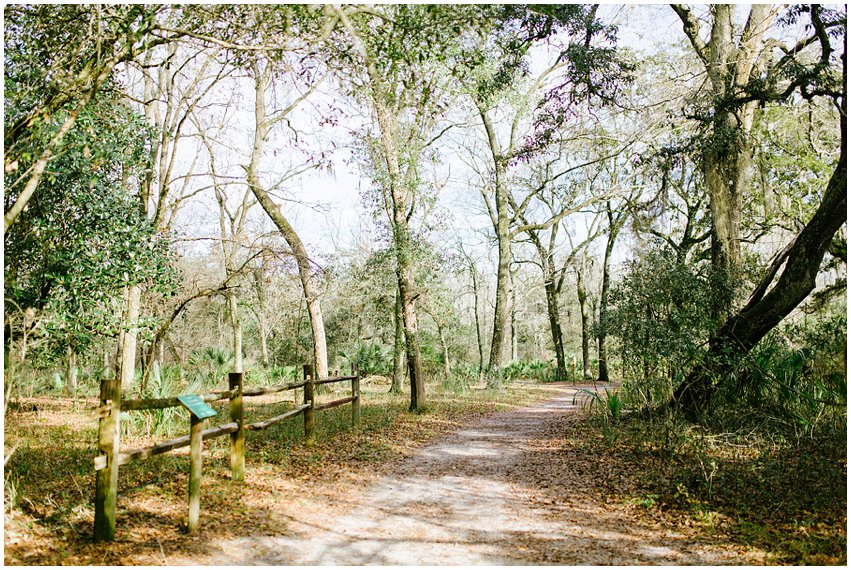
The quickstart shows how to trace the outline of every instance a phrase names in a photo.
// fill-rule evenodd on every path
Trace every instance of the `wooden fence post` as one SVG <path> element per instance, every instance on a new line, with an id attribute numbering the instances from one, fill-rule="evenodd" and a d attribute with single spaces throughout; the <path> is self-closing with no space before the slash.
<path id="1" fill-rule="evenodd" d="M 121 385 L 119 380 L 102 381 L 100 399 L 101 406 L 109 406 L 109 411 L 100 417 L 98 433 L 99 437 L 98 444 L 98 452 L 105 455 L 105 465 L 96 471 L 96 487 L 94 529 L 94 538 L 96 542 L 113 541 L 115 536 L 118 472 L 118 460 L 119 450 Z M 99 464 L 96 458 L 96 470 Z"/>
<path id="2" fill-rule="evenodd" d="M 361 412 L 360 389 L 360 380 L 361 376 L 359 368 L 352 379 L 351 386 L 353 400 L 352 403 L 352 425 L 359 430 L 361 422 Z"/>
<path id="3" fill-rule="evenodd" d="M 230 464 L 233 481 L 244 481 L 245 469 L 244 415 L 243 404 L 243 397 L 244 381 L 242 372 L 229 373 L 229 388 L 232 392 L 236 388 L 236 394 L 232 395 L 230 399 L 230 421 L 238 423 L 238 430 L 230 434 Z"/>
<path id="4" fill-rule="evenodd" d="M 197 530 L 199 526 L 200 506 L 200 491 L 202 472 L 202 456 L 203 449 L 202 430 L 203 420 L 198 418 L 194 413 L 190 415 L 190 461 L 189 486 L 188 532 L 193 532 Z"/>
<path id="5" fill-rule="evenodd" d="M 312 365 L 304 365 L 304 378 L 306 381 L 304 388 L 304 404 L 309 404 L 309 406 L 304 412 L 305 445 L 312 448 L 315 442 L 315 435 L 314 437 L 315 426 L 314 409 L 315 405 L 313 376 L 313 369 Z"/>

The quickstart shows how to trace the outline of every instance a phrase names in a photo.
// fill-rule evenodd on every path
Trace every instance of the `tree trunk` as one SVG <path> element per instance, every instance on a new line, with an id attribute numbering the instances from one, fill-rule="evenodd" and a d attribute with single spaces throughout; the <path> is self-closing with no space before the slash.
<path id="1" fill-rule="evenodd" d="M 123 326 L 120 335 L 120 344 L 119 379 L 121 383 L 123 393 L 127 394 L 131 392 L 135 378 L 137 343 L 137 326 L 140 314 L 141 296 L 141 287 L 136 284 L 125 289 Z"/>
<path id="2" fill-rule="evenodd" d="M 76 393 L 78 386 L 78 378 L 77 355 L 71 343 L 70 342 L 66 348 L 66 362 L 67 366 L 66 373 L 66 383 L 65 387 L 66 391 L 69 395 L 73 395 Z"/>
<path id="3" fill-rule="evenodd" d="M 813 217 L 795 239 L 791 248 L 772 264 L 762 282 L 754 292 L 748 304 L 725 322 L 718 332 L 710 339 L 708 352 L 701 364 L 694 368 L 675 392 L 673 400 L 691 419 L 698 419 L 711 409 L 713 397 L 722 383 L 735 373 L 741 361 L 757 343 L 799 305 L 814 290 L 821 263 L 833 237 L 846 221 L 847 205 L 847 131 L 844 104 L 840 114 L 841 142 L 840 156 L 821 203 Z M 785 268 L 773 287 L 768 288 L 785 257 Z M 750 378 L 743 378 L 746 384 L 755 381 Z"/>
<path id="4" fill-rule="evenodd" d="M 400 166 L 397 143 L 399 136 L 398 117 L 394 116 L 377 97 L 374 97 L 374 107 L 377 116 L 384 158 L 388 173 L 388 187 L 384 190 L 385 200 L 389 201 L 389 214 L 392 230 L 398 288 L 401 305 L 406 347 L 406 353 L 411 389 L 409 411 L 417 411 L 425 407 L 425 380 L 422 367 L 415 302 L 417 295 L 414 291 L 414 273 L 413 246 L 408 219 L 409 202 L 412 198 L 413 189 L 406 186 L 407 181 Z"/>
<path id="5" fill-rule="evenodd" d="M 395 86 L 387 86 L 386 79 L 376 68 L 373 57 L 343 10 L 335 6 L 334 10 L 354 41 L 356 49 L 363 57 L 369 79 L 369 89 L 370 100 L 378 125 L 381 155 L 388 178 L 382 188 L 387 212 L 392 230 L 399 295 L 401 302 L 406 345 L 407 361 L 411 385 L 410 411 L 421 410 L 425 404 L 425 380 L 422 369 L 415 301 L 418 295 L 414 291 L 414 254 L 408 217 L 412 213 L 419 181 L 414 166 L 410 164 L 404 172 L 399 158 L 403 155 L 403 145 L 426 144 L 422 138 L 403 138 L 399 122 L 409 111 L 408 107 L 399 106 Z M 405 154 L 412 150 L 404 149 Z M 392 106 L 395 99 L 397 106 Z"/>
<path id="6" fill-rule="evenodd" d="M 733 289 L 741 270 L 740 237 L 740 222 L 744 189 L 748 182 L 752 152 L 750 137 L 759 102 L 751 101 L 740 105 L 734 110 L 723 106 L 731 96 L 737 96 L 750 79 L 761 58 L 762 39 L 774 18 L 774 8 L 767 5 L 752 5 L 745 31 L 737 30 L 733 23 L 734 6 L 727 4 L 711 5 L 711 28 L 708 40 L 704 42 L 700 37 L 700 25 L 687 7 L 671 5 L 683 22 L 683 29 L 705 66 L 715 107 L 712 117 L 712 135 L 703 152 L 701 166 L 710 200 L 712 265 L 725 279 L 725 284 L 719 294 L 719 301 L 714 310 L 720 323 L 729 316 L 733 305 Z"/>
<path id="7" fill-rule="evenodd" d="M 610 287 L 610 260 L 616 240 L 626 218 L 625 213 L 616 218 L 611 208 L 611 204 L 607 201 L 607 213 L 609 221 L 609 228 L 602 270 L 602 283 L 601 287 L 599 317 L 600 330 L 598 338 L 598 382 L 609 383 L 608 361 L 606 345 L 608 300 Z"/>
<path id="8" fill-rule="evenodd" d="M 319 290 L 315 282 L 317 278 L 312 271 L 308 254 L 298 235 L 265 191 L 255 184 L 259 184 L 259 180 L 255 180 L 251 188 L 261 205 L 276 225 L 290 247 L 297 262 L 299 276 L 306 300 L 307 309 L 311 327 L 313 342 L 313 359 L 317 378 L 328 378 L 328 365 L 327 348 L 323 317 L 321 310 Z"/>
<path id="9" fill-rule="evenodd" d="M 511 240 L 509 228 L 509 203 L 503 181 L 504 171 L 503 166 L 498 166 L 495 186 L 496 220 L 495 230 L 496 234 L 498 259 L 494 315 L 493 332 L 488 369 L 495 373 L 504 364 L 509 325 L 508 302 L 509 279 L 511 256 Z"/>
<path id="10" fill-rule="evenodd" d="M 405 336 L 401 298 L 397 285 L 395 294 L 394 313 L 394 345 L 393 374 L 391 388 L 391 393 L 401 393 L 405 374 Z"/>
<path id="11" fill-rule="evenodd" d="M 547 310 L 550 327 L 551 338 L 555 349 L 557 370 L 557 380 L 562 381 L 567 380 L 566 362 L 563 341 L 562 331 L 560 323 L 558 293 L 556 289 L 555 276 L 551 275 L 549 278 L 545 279 L 544 285 L 547 303 Z"/>
<path id="12" fill-rule="evenodd" d="M 238 306 L 236 296 L 233 290 L 228 290 L 227 295 L 230 318 L 232 330 L 232 345 L 234 354 L 233 359 L 233 372 L 239 373 L 243 372 L 243 338 L 242 323 L 238 311 Z"/>
<path id="13" fill-rule="evenodd" d="M 711 228 L 711 251 L 712 265 L 722 277 L 722 290 L 718 291 L 717 302 L 714 312 L 719 323 L 728 317 L 733 306 L 734 288 L 741 271 L 740 235 L 741 217 L 744 190 L 748 182 L 751 158 L 750 129 L 745 130 L 738 122 L 743 116 L 750 125 L 753 119 L 753 111 L 747 104 L 740 114 L 722 113 L 716 117 L 713 127 L 713 140 L 720 141 L 710 145 L 709 150 L 705 151 L 702 158 L 702 167 L 706 188 L 710 198 Z M 729 140 L 731 132 L 735 133 L 734 141 Z"/>
<path id="14" fill-rule="evenodd" d="M 510 273 L 511 302 L 510 321 L 511 347 L 511 353 L 510 360 L 515 362 L 518 358 L 518 349 L 517 326 L 517 314 L 516 291 L 514 280 L 514 273 Z"/>
<path id="15" fill-rule="evenodd" d="M 261 360 L 264 367 L 268 367 L 270 363 L 267 340 L 269 333 L 268 327 L 265 316 L 266 302 L 266 293 L 264 281 L 263 268 L 255 268 L 252 273 L 254 280 L 254 288 L 257 299 L 258 306 L 255 312 L 259 333 L 261 349 Z"/>
<path id="16" fill-rule="evenodd" d="M 111 374 L 111 367 L 110 356 L 111 350 L 109 344 L 109 340 L 104 344 L 103 357 L 103 378 L 108 378 Z"/>
<path id="17" fill-rule="evenodd" d="M 261 349 L 261 359 L 263 366 L 268 368 L 270 364 L 270 360 L 268 348 L 268 331 L 266 326 L 265 319 L 261 317 L 258 320 L 258 324 Z"/>
<path id="18" fill-rule="evenodd" d="M 479 356 L 478 371 L 480 377 L 484 370 L 484 344 L 479 315 L 479 299 L 478 276 L 477 268 L 471 262 L 470 265 L 474 298 L 474 317 L 476 329 L 478 352 Z"/>
<path id="19" fill-rule="evenodd" d="M 402 196 L 398 195 L 398 190 L 393 189 L 393 197 L 394 225 L 393 230 L 396 253 L 398 286 L 402 308 L 403 322 L 405 334 L 408 368 L 411 384 L 411 398 L 409 411 L 417 411 L 425 405 L 425 389 L 418 333 L 417 315 L 414 303 L 416 297 L 413 292 L 414 281 L 410 233 L 404 208 Z"/>
<path id="20" fill-rule="evenodd" d="M 588 313 L 587 298 L 587 291 L 584 282 L 583 273 L 585 268 L 577 268 L 576 272 L 577 276 L 577 295 L 579 303 L 581 320 L 582 354 L 583 376 L 585 380 L 589 380 L 593 378 L 593 374 L 590 359 L 591 329 L 590 317 Z"/>
<path id="21" fill-rule="evenodd" d="M 451 375 L 451 365 L 449 353 L 449 349 L 448 344 L 445 337 L 444 329 L 442 326 L 438 326 L 439 340 L 440 340 L 443 353 L 444 367 L 444 374 L 446 379 L 449 379 Z"/>

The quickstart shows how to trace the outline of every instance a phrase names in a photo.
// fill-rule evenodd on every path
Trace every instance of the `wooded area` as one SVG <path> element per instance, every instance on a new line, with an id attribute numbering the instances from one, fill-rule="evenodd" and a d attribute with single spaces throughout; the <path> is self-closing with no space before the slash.
<path id="1" fill-rule="evenodd" d="M 795 447 L 805 440 L 844 449 L 847 420 L 847 93 L 846 6 L 819 5 L 600 6 L 594 5 L 38 5 L 4 6 L 4 414 L 8 418 L 34 397 L 85 399 L 111 418 L 97 440 L 110 465 L 97 478 L 118 478 L 118 428 L 174 437 L 177 395 L 212 393 L 233 399 L 227 374 L 239 374 L 257 395 L 300 384 L 304 364 L 314 369 L 317 388 L 340 369 L 386 380 L 390 394 L 404 394 L 408 412 L 433 412 L 447 394 L 502 390 L 514 381 L 602 383 L 607 391 L 592 398 L 606 441 L 627 440 L 636 428 L 667 434 L 698 429 Z M 7 421 L 5 458 L 7 495 L 16 459 Z M 118 421 L 122 412 L 146 407 L 145 420 Z M 352 394 L 332 403 L 361 404 L 353 384 Z"/>

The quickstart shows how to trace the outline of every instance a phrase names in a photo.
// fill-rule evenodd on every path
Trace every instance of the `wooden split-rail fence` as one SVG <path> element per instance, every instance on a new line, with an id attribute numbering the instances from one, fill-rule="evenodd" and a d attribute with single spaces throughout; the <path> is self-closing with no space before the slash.
<path id="1" fill-rule="evenodd" d="M 304 381 L 267 387 L 244 388 L 242 373 L 229 373 L 229 390 L 216 392 L 160 399 L 121 400 L 120 381 L 106 381 L 101 384 L 100 405 L 96 410 L 99 420 L 98 444 L 99 454 L 95 459 L 96 483 L 94 537 L 95 541 L 113 541 L 115 535 L 118 474 L 118 468 L 122 465 L 160 455 L 186 446 L 190 446 L 190 459 L 187 531 L 192 532 L 199 528 L 203 441 L 230 434 L 230 464 L 232 480 L 244 482 L 245 464 L 245 430 L 261 430 L 298 416 L 303 416 L 305 446 L 314 445 L 315 412 L 352 403 L 352 426 L 360 426 L 360 374 L 314 380 L 311 366 L 304 366 Z M 173 408 L 182 406 L 190 411 L 189 435 L 155 444 L 144 448 L 122 452 L 120 448 L 120 412 Z M 243 399 L 292 390 L 303 388 L 303 403 L 288 412 L 246 425 L 243 420 Z M 351 382 L 351 396 L 317 404 L 315 397 L 315 386 L 346 381 Z M 204 420 L 217 414 L 206 403 L 229 399 L 229 422 L 204 429 Z"/>

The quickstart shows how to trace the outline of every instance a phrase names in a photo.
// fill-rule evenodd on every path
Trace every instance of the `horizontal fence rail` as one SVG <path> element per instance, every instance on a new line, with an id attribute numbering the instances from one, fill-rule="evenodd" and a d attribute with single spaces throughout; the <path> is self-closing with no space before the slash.
<path id="1" fill-rule="evenodd" d="M 315 405 L 314 408 L 316 410 L 323 410 L 332 408 L 352 402 L 357 398 L 353 396 L 351 397 L 347 397 L 332 401 L 322 404 Z"/>
<path id="2" fill-rule="evenodd" d="M 123 453 L 119 453 L 117 461 L 119 465 L 124 465 L 129 463 L 163 454 L 190 445 L 190 436 L 188 435 L 159 443 L 143 448 Z M 212 439 L 235 432 L 239 429 L 239 425 L 235 422 L 209 428 L 202 431 L 202 441 L 206 441 Z M 104 458 L 103 467 L 106 467 L 106 462 Z M 97 457 L 95 468 L 98 469 L 97 461 Z"/>
<path id="3" fill-rule="evenodd" d="M 182 406 L 177 397 L 172 398 L 152 399 L 140 399 L 123 401 L 121 405 L 123 411 L 138 411 L 173 408 Z M 230 390 L 197 395 L 203 402 L 210 402 L 223 400 L 232 398 L 234 394 L 233 390 Z"/>
<path id="4" fill-rule="evenodd" d="M 315 380 L 313 385 L 320 385 L 354 380 L 356 376 L 345 376 L 341 377 L 336 377 L 324 379 Z"/>
<path id="5" fill-rule="evenodd" d="M 189 446 L 190 450 L 190 463 L 188 509 L 188 530 L 192 532 L 198 529 L 200 513 L 200 488 L 202 473 L 202 442 L 230 434 L 230 456 L 231 478 L 236 481 L 244 481 L 245 461 L 245 447 L 244 432 L 262 430 L 300 415 L 304 418 L 304 444 L 311 447 L 315 440 L 315 412 L 352 403 L 352 426 L 360 426 L 360 374 L 319 379 L 314 379 L 312 366 L 304 365 L 304 381 L 265 387 L 243 388 L 243 373 L 230 373 L 228 378 L 229 390 L 167 398 L 121 400 L 121 387 L 118 381 L 105 381 L 101 383 L 100 405 L 92 410 L 99 421 L 98 438 L 99 455 L 95 457 L 96 484 L 94 537 L 96 541 L 114 541 L 119 466 L 147 459 Z M 127 452 L 120 452 L 120 412 L 158 410 L 185 406 L 190 412 L 190 434 Z M 303 389 L 302 403 L 282 414 L 248 424 L 244 422 L 243 398 Z M 315 397 L 315 386 L 348 381 L 351 385 L 351 396 L 317 404 Z M 228 399 L 229 422 L 204 429 L 204 420 L 217 414 L 206 404 Z"/>
<path id="6" fill-rule="evenodd" d="M 251 397 L 282 392 L 282 391 L 293 390 L 304 387 L 307 383 L 307 380 L 297 383 L 280 385 L 268 387 L 264 387 L 250 388 L 243 391 L 243 397 Z"/>
<path id="7" fill-rule="evenodd" d="M 303 413 L 306 409 L 310 408 L 310 404 L 304 404 L 283 414 L 265 420 L 244 426 L 246 430 L 261 430 L 281 422 L 286 419 L 297 416 Z"/>

